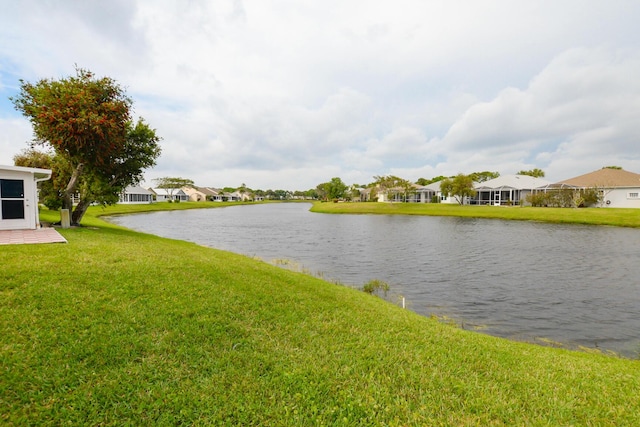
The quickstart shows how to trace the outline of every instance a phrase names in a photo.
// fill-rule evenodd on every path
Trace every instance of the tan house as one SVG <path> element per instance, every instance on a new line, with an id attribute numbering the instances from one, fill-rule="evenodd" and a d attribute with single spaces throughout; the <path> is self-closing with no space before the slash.
<path id="1" fill-rule="evenodd" d="M 252 201 L 252 198 L 250 194 L 236 190 L 236 191 L 229 193 L 224 193 L 224 197 L 225 201 Z"/>
<path id="2" fill-rule="evenodd" d="M 196 187 L 198 191 L 205 195 L 205 200 L 218 202 L 222 202 L 223 200 L 223 191 L 212 187 Z"/>
<path id="3" fill-rule="evenodd" d="M 188 195 L 190 201 L 200 202 L 202 201 L 206 201 L 207 199 L 207 195 L 202 191 L 199 188 L 189 187 L 186 186 L 181 188 L 182 191 Z"/>
<path id="4" fill-rule="evenodd" d="M 544 188 L 551 189 L 567 188 L 582 189 L 598 189 L 602 194 L 602 199 L 601 206 L 606 207 L 629 208 L 640 208 L 640 174 L 627 171 L 622 169 L 607 168 L 603 168 L 599 170 L 555 183 Z"/>

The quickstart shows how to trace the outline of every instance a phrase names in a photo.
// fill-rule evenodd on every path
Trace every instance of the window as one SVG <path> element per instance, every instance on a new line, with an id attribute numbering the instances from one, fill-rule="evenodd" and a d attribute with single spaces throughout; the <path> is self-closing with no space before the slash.
<path id="1" fill-rule="evenodd" d="M 24 180 L 6 179 L 0 179 L 0 197 L 4 199 L 20 199 L 24 198 Z"/>
<path id="2" fill-rule="evenodd" d="M 631 199 L 635 199 L 639 198 L 639 193 L 637 192 L 630 192 L 632 193 L 628 193 L 628 198 Z"/>
<path id="3" fill-rule="evenodd" d="M 24 202 L 21 200 L 1 200 L 1 216 L 3 220 L 12 219 L 25 219 Z"/>
<path id="4" fill-rule="evenodd" d="M 0 216 L 3 220 L 12 219 L 25 219 L 24 194 L 24 180 L 6 179 L 0 179 L 0 197 L 1 201 L 0 206 Z"/>

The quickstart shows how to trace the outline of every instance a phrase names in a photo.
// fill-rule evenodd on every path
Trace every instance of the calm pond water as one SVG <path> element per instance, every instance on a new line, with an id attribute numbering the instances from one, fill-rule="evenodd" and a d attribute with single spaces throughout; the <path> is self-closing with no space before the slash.
<path id="1" fill-rule="evenodd" d="M 443 217 L 368 215 L 328 215 L 308 212 L 309 204 L 291 204 L 240 205 L 224 208 L 150 213 L 109 218 L 112 222 L 137 230 L 167 237 L 185 240 L 262 259 L 266 261 L 287 260 L 308 272 L 358 288 L 371 279 L 383 280 L 391 285 L 390 300 L 397 303 L 403 295 L 409 309 L 424 315 L 448 316 L 466 328 L 513 339 L 531 341 L 550 340 L 570 347 L 579 346 L 612 350 L 629 357 L 637 357 L 640 350 L 640 269 L 639 256 L 640 230 L 621 228 Z"/>

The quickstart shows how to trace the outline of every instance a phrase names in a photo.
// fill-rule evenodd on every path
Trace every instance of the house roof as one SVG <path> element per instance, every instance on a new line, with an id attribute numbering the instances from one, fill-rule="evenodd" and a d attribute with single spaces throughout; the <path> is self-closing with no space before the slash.
<path id="1" fill-rule="evenodd" d="M 622 169 L 602 168 L 602 169 L 552 184 L 555 186 L 591 187 L 603 187 L 607 188 L 620 187 L 640 187 L 640 174 L 627 171 Z"/>
<path id="2" fill-rule="evenodd" d="M 17 172 L 29 173 L 33 174 L 35 178 L 42 179 L 50 179 L 51 177 L 52 171 L 48 169 L 35 168 L 16 166 L 0 165 L 0 170 L 3 170 Z"/>
<path id="3" fill-rule="evenodd" d="M 185 193 L 189 195 L 195 194 L 198 193 L 201 195 L 205 195 L 205 194 L 200 188 L 188 187 L 182 187 L 181 190 Z"/>
<path id="4" fill-rule="evenodd" d="M 421 187 L 416 188 L 419 190 L 424 189 L 434 191 L 440 191 L 441 181 L 438 181 L 431 183 Z"/>
<path id="5" fill-rule="evenodd" d="M 484 189 L 484 190 L 491 189 L 509 188 L 521 190 L 524 189 L 533 189 L 551 184 L 551 182 L 543 179 L 526 175 L 504 175 L 475 185 L 475 189 L 479 190 Z"/>
<path id="6" fill-rule="evenodd" d="M 150 188 L 149 190 L 156 194 L 156 195 L 169 196 L 172 194 L 173 196 L 182 195 L 186 195 L 182 189 L 173 189 L 173 191 L 171 194 L 170 189 L 160 188 Z"/>
<path id="7" fill-rule="evenodd" d="M 196 187 L 197 190 L 204 194 L 208 196 L 216 196 L 220 195 L 220 191 L 215 189 L 216 188 L 208 187 Z"/>
<path id="8" fill-rule="evenodd" d="M 124 191 L 124 193 L 129 194 L 142 194 L 149 195 L 153 194 L 151 191 L 140 186 L 127 186 Z"/>

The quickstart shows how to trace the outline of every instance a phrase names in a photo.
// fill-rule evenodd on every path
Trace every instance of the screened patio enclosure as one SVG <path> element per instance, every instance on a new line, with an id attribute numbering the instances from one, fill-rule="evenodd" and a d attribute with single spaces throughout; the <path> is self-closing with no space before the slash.
<path id="1" fill-rule="evenodd" d="M 528 195 L 532 193 L 534 189 L 551 183 L 543 179 L 526 175 L 504 175 L 475 185 L 476 195 L 470 202 L 471 204 L 500 206 L 526 204 L 526 199 Z"/>
<path id="2" fill-rule="evenodd" d="M 476 189 L 477 193 L 475 198 L 471 199 L 470 204 L 487 205 L 493 205 L 497 206 L 502 205 L 518 205 L 522 199 L 524 204 L 527 195 L 532 192 L 529 190 L 524 190 L 509 188 L 503 188 L 499 189 Z"/>

